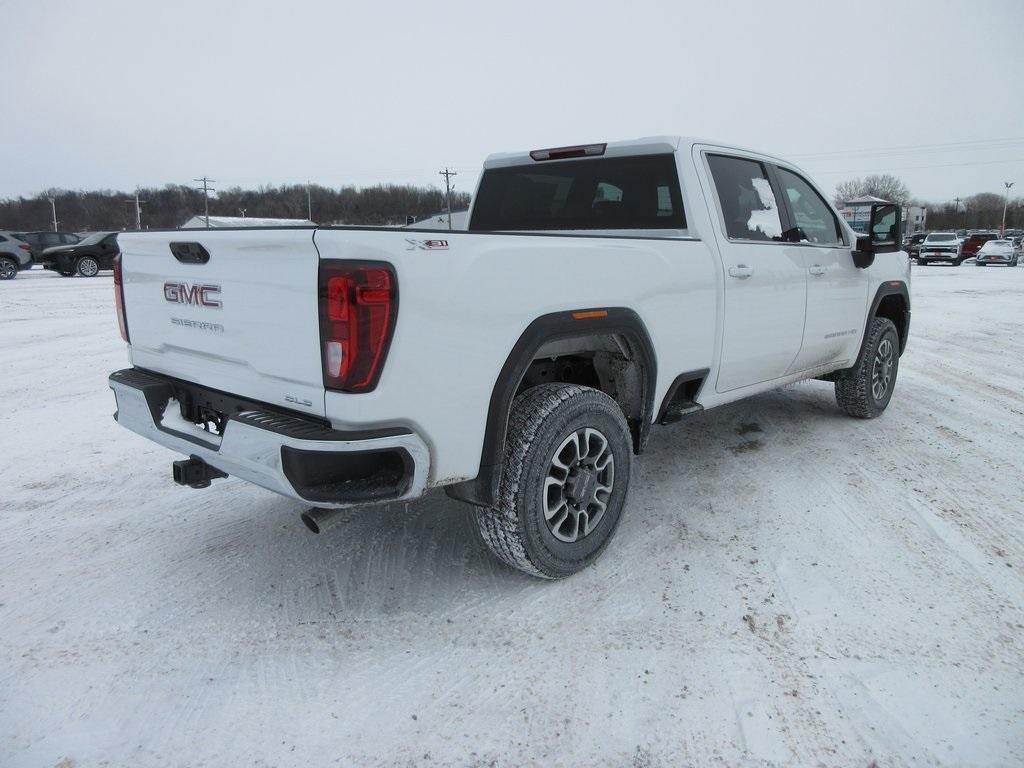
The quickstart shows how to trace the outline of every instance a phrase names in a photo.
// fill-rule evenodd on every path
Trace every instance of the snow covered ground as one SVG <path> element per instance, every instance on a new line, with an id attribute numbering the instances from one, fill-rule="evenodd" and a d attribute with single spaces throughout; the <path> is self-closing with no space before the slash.
<path id="1" fill-rule="evenodd" d="M 299 505 L 230 478 L 199 492 L 172 485 L 169 453 L 114 425 L 106 375 L 127 363 L 112 308 L 111 279 L 62 279 L 36 271 L 0 285 L 0 456 L 0 766 L 543 766 L 901 766 L 1007 766 L 1024 764 L 1024 268 L 915 267 L 913 333 L 890 410 L 876 422 L 855 421 L 838 412 L 828 383 L 804 383 L 653 431 L 650 450 L 637 464 L 632 496 L 616 540 L 596 566 L 564 582 L 542 583 L 498 565 L 477 541 L 465 507 L 438 493 L 410 506 L 352 512 L 344 524 L 317 538 L 301 526 Z"/>

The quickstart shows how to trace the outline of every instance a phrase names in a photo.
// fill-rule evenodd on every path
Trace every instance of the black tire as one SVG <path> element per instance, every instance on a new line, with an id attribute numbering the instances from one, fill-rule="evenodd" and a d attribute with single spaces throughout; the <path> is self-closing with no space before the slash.
<path id="1" fill-rule="evenodd" d="M 13 259 L 5 257 L 0 257 L 0 280 L 12 280 L 17 276 L 18 270 L 18 263 Z"/>
<path id="2" fill-rule="evenodd" d="M 513 403 L 509 419 L 497 503 L 491 508 L 475 508 L 476 519 L 482 538 L 492 553 L 503 562 L 538 578 L 562 578 L 581 570 L 599 557 L 617 529 L 628 491 L 632 458 L 632 440 L 621 408 L 611 397 L 597 390 L 577 385 L 547 384 L 529 389 L 518 396 Z M 580 445 L 591 446 L 601 455 L 591 463 L 574 464 L 570 457 L 580 455 Z M 580 528 L 589 526 L 591 516 L 596 518 L 593 529 L 579 536 Z M 545 510 L 553 505 L 557 508 L 549 524 Z M 560 464 L 570 467 L 560 485 Z M 574 503 L 576 492 L 592 501 Z M 582 506 L 584 510 L 576 512 L 574 527 L 572 512 Z M 601 490 L 603 481 L 611 491 Z M 606 472 L 611 465 L 611 480 Z M 604 461 L 604 469 L 595 468 Z"/>
<path id="3" fill-rule="evenodd" d="M 98 259 L 92 256 L 82 256 L 76 261 L 75 272 L 82 277 L 95 277 L 98 273 L 100 269 Z"/>
<path id="4" fill-rule="evenodd" d="M 837 403 L 846 413 L 854 417 L 867 419 L 879 416 L 890 402 L 896 382 L 899 360 L 899 340 L 895 325 L 889 319 L 876 317 L 871 320 L 862 350 L 854 366 L 839 373 L 836 378 L 835 389 Z M 879 384 L 884 381 L 884 389 L 880 392 Z"/>

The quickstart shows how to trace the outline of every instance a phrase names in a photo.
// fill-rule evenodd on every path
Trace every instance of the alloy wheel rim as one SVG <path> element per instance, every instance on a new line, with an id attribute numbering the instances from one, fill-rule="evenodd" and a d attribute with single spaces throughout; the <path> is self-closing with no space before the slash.
<path id="1" fill-rule="evenodd" d="M 606 511 L 614 485 L 614 458 L 608 438 L 597 429 L 587 427 L 573 431 L 560 444 L 552 456 L 542 490 L 542 500 L 546 523 L 554 538 L 566 543 L 574 543 L 588 535 L 598 526 Z"/>
<path id="2" fill-rule="evenodd" d="M 80 270 L 83 275 L 91 277 L 96 275 L 99 270 L 97 262 L 90 258 L 85 258 L 80 264 Z"/>
<path id="3" fill-rule="evenodd" d="M 892 379 L 894 364 L 894 346 L 890 338 L 884 338 L 879 345 L 874 358 L 871 381 L 872 395 L 876 401 L 880 401 L 889 390 Z"/>
<path id="4" fill-rule="evenodd" d="M 15 275 L 16 271 L 16 267 L 8 260 L 0 261 L 0 278 L 9 279 Z"/>

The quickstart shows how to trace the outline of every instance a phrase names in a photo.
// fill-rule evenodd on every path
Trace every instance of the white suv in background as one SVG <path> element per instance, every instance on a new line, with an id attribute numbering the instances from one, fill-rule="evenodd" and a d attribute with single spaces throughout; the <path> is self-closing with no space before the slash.
<path id="1" fill-rule="evenodd" d="M 12 232 L 0 232 L 0 280 L 10 280 L 17 276 L 18 272 L 30 268 L 33 263 L 29 245 Z"/>
<path id="2" fill-rule="evenodd" d="M 932 232 L 927 235 L 921 246 L 917 261 L 919 265 L 925 265 L 935 262 L 948 262 L 958 266 L 963 260 L 961 242 L 955 232 Z"/>

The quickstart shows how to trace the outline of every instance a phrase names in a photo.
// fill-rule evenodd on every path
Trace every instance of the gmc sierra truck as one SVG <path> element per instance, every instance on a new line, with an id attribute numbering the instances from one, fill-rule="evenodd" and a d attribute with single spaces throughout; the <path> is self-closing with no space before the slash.
<path id="1" fill-rule="evenodd" d="M 900 249 L 899 208 L 873 205 L 867 236 L 853 232 L 802 170 L 778 157 L 675 136 L 493 155 L 487 159 L 470 209 L 468 231 L 428 231 L 356 226 L 122 233 L 114 278 L 117 313 L 133 366 L 110 375 L 119 424 L 187 457 L 173 463 L 177 483 L 200 488 L 230 474 L 312 506 L 302 517 L 314 532 L 329 526 L 344 507 L 410 500 L 435 487 L 472 506 L 483 540 L 500 560 L 538 577 L 562 578 L 593 562 L 609 542 L 625 510 L 633 457 L 643 451 L 652 427 L 799 380 L 817 378 L 833 382 L 839 407 L 856 418 L 876 418 L 889 404 L 910 325 L 909 259 Z"/>

